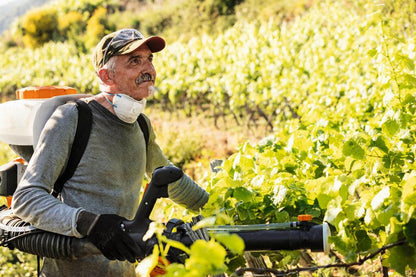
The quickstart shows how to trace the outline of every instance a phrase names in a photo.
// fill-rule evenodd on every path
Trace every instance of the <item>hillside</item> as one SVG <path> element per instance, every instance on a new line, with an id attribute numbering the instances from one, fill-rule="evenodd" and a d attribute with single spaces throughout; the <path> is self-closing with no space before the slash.
<path id="1" fill-rule="evenodd" d="M 52 0 L 11 0 L 9 1 L 0 2 L 0 34 L 6 30 L 10 28 L 15 19 L 16 19 L 28 11 L 32 9 L 46 4 Z"/>

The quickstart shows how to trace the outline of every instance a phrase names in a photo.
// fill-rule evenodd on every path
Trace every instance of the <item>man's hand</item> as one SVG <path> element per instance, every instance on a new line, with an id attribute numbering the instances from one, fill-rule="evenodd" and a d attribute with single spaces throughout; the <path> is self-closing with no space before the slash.
<path id="1" fill-rule="evenodd" d="M 127 260 L 133 263 L 138 259 L 144 258 L 144 252 L 134 240 L 122 229 L 121 225 L 125 218 L 114 214 L 108 214 L 96 215 L 83 211 L 78 218 L 77 223 L 77 228 L 80 233 L 87 236 L 87 237 L 102 253 L 105 257 L 111 260 L 117 259 L 122 261 Z"/>

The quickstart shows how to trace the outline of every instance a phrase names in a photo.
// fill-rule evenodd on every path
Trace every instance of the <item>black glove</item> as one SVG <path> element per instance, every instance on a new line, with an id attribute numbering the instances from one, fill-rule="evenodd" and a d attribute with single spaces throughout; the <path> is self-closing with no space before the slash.
<path id="1" fill-rule="evenodd" d="M 87 232 L 80 232 L 81 234 L 86 235 L 91 242 L 100 250 L 105 257 L 111 260 L 117 259 L 122 261 L 127 260 L 133 264 L 136 260 L 144 257 L 144 252 L 140 247 L 121 227 L 122 221 L 126 220 L 125 218 L 114 214 L 103 214 L 101 215 L 94 215 L 95 218 L 92 223 L 89 227 Z M 86 212 L 82 212 L 79 217 L 77 223 L 81 227 L 77 229 L 85 230 L 83 226 L 86 226 L 85 222 L 89 222 L 91 224 L 91 213 Z"/>

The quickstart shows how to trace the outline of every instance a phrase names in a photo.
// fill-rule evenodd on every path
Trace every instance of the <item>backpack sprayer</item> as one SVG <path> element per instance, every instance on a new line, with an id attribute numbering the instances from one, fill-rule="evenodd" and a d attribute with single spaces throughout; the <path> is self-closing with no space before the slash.
<path id="1" fill-rule="evenodd" d="M 328 239 L 330 232 L 328 225 L 324 223 L 320 225 L 312 222 L 310 217 L 304 217 L 295 222 L 248 225 L 227 225 L 213 226 L 201 229 L 193 232 L 192 228 L 201 217 L 196 217 L 191 224 L 178 219 L 172 219 L 166 224 L 166 228 L 163 234 L 169 239 L 178 241 L 189 247 L 197 239 L 209 239 L 209 235 L 223 232 L 236 234 L 243 239 L 246 251 L 269 250 L 286 250 L 309 249 L 313 251 L 329 251 Z M 87 238 L 80 239 L 61 235 L 37 229 L 14 215 L 11 210 L 4 206 L 0 210 L 0 246 L 3 246 L 44 257 L 73 259 L 101 253 Z M 143 238 L 152 220 L 149 217 L 158 198 L 168 197 L 168 185 L 180 179 L 183 174 L 182 170 L 173 166 L 167 166 L 156 169 L 154 173 L 133 220 L 127 220 L 121 224 L 124 229 L 145 251 L 143 258 L 152 253 L 153 247 L 159 243 L 155 235 L 144 242 Z M 16 161 L 0 167 L 0 195 L 10 197 L 16 188 L 19 178 L 24 170 L 24 165 L 20 162 Z M 183 253 L 172 247 L 167 257 L 170 262 L 183 262 Z M 24 143 L 29 144 L 34 141 L 26 139 Z M 4 139 L 2 135 L 0 129 L 0 139 Z M 12 144 L 12 140 L 5 141 Z"/>

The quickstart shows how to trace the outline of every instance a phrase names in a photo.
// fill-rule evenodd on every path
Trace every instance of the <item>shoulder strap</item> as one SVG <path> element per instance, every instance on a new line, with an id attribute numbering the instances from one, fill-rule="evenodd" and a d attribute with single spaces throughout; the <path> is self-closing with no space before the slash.
<path id="1" fill-rule="evenodd" d="M 70 154 L 67 165 L 62 175 L 58 179 L 55 184 L 52 193 L 52 195 L 56 197 L 62 191 L 64 183 L 72 177 L 83 155 L 87 145 L 89 138 L 92 126 L 92 114 L 88 104 L 80 100 L 76 100 L 76 106 L 78 110 L 78 119 L 76 131 Z"/>
<path id="2" fill-rule="evenodd" d="M 54 188 L 51 194 L 56 197 L 57 197 L 62 190 L 65 183 L 68 180 L 72 177 L 84 153 L 88 142 L 92 126 L 92 114 L 88 104 L 80 100 L 76 100 L 76 106 L 78 110 L 78 119 L 76 131 L 69 158 L 67 166 L 62 174 L 55 183 Z M 146 147 L 146 152 L 148 147 L 149 137 L 149 131 L 147 123 L 143 115 L 141 113 L 137 120 L 140 127 L 143 133 L 145 139 Z"/>
<path id="3" fill-rule="evenodd" d="M 137 119 L 139 125 L 144 136 L 146 145 L 146 152 L 147 150 L 149 139 L 149 131 L 147 123 L 143 115 L 144 114 L 140 114 L 138 118 Z"/>

